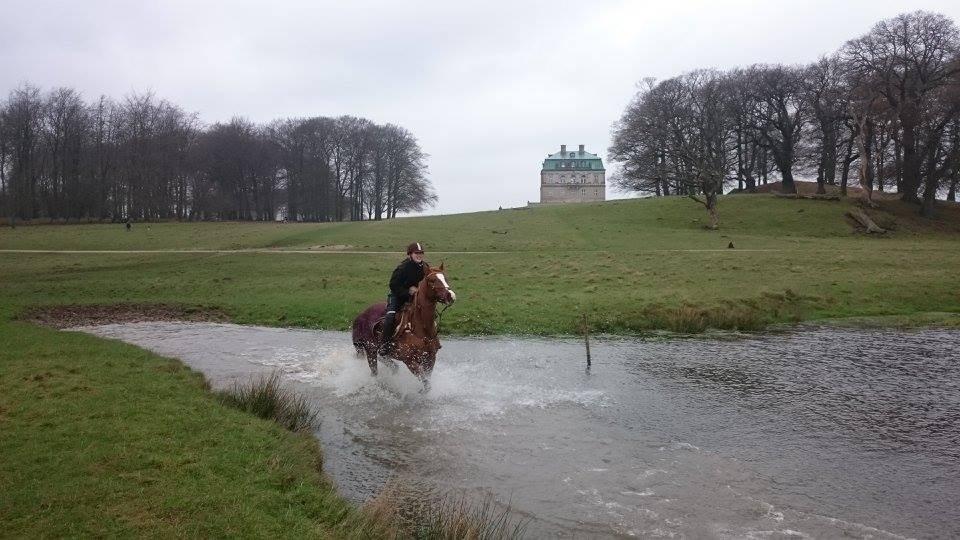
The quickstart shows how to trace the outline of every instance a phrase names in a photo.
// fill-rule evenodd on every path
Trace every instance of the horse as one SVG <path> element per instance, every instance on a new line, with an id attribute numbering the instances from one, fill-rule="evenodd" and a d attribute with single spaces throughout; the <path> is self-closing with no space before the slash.
<path id="1" fill-rule="evenodd" d="M 456 299 L 456 294 L 449 286 L 444 275 L 444 264 L 435 269 L 424 263 L 424 277 L 419 283 L 413 298 L 399 313 L 394 336 L 395 345 L 390 356 L 381 360 L 395 369 L 389 357 L 402 362 L 423 384 L 423 392 L 430 391 L 429 379 L 435 364 L 437 351 L 441 348 L 435 320 L 437 303 L 452 304 Z M 354 319 L 352 327 L 352 340 L 359 357 L 366 356 L 371 375 L 376 376 L 378 372 L 378 351 L 386 307 L 385 301 L 369 306 Z"/>

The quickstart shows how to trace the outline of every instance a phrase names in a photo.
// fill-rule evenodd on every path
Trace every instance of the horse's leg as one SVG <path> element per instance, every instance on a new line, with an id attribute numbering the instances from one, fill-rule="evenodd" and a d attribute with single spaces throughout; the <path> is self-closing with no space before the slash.
<path id="1" fill-rule="evenodd" d="M 433 358 L 428 358 L 424 363 L 424 374 L 427 379 L 431 378 L 432 373 L 435 363 L 435 357 Z"/>
<path id="2" fill-rule="evenodd" d="M 377 354 L 377 345 L 372 343 L 368 342 L 365 345 L 365 350 L 369 368 L 372 376 L 376 377 L 378 373 Z"/>
<path id="3" fill-rule="evenodd" d="M 419 364 L 418 375 L 418 380 L 419 378 L 424 386 L 419 393 L 427 393 L 430 391 L 431 387 L 430 379 L 435 362 L 435 357 L 428 357 L 421 360 Z"/>
<path id="4" fill-rule="evenodd" d="M 379 357 L 379 362 L 383 363 L 386 366 L 391 370 L 391 373 L 396 374 L 399 370 L 397 363 L 393 361 L 390 357 Z"/>

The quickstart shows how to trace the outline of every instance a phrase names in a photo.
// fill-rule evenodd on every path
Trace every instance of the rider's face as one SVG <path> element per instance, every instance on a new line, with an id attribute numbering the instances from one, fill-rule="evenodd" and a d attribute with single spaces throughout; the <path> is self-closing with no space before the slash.
<path id="1" fill-rule="evenodd" d="M 421 252 L 412 252 L 410 256 L 413 261 L 417 263 L 421 263 L 423 261 L 423 257 L 424 257 L 422 250 Z"/>

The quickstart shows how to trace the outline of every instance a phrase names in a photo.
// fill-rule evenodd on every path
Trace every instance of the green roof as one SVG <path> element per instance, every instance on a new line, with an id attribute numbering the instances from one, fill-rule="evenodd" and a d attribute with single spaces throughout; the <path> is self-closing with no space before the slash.
<path id="1" fill-rule="evenodd" d="M 573 150 L 567 149 L 566 151 L 562 151 L 551 154 L 543 161 L 543 170 L 565 170 L 588 171 L 602 171 L 604 170 L 601 158 L 595 154 L 577 149 Z"/>
<path id="2" fill-rule="evenodd" d="M 598 155 L 584 151 L 582 154 L 576 150 L 569 150 L 564 153 L 558 152 L 549 155 L 546 159 L 549 160 L 574 159 L 601 159 Z"/>

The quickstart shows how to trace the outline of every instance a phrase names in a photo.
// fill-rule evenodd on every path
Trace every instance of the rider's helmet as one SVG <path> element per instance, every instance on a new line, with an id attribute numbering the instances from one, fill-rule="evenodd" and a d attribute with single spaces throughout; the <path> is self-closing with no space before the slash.
<path id="1" fill-rule="evenodd" d="M 407 246 L 407 256 L 415 252 L 419 252 L 421 253 L 424 251 L 422 243 L 417 242 L 413 242 Z"/>

